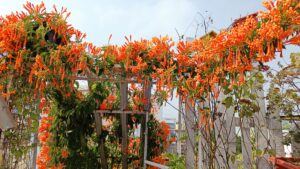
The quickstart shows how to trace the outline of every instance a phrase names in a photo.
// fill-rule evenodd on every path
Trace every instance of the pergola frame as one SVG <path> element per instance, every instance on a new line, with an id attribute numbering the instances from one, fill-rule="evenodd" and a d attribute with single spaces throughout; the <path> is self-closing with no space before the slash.
<path id="1" fill-rule="evenodd" d="M 150 82 L 146 80 L 140 81 L 134 80 L 134 78 L 126 79 L 127 78 L 118 79 L 110 78 L 88 77 L 77 77 L 76 80 L 97 81 L 108 81 L 114 83 L 120 83 L 120 93 L 121 97 L 120 102 L 120 110 L 95 110 L 94 112 L 96 128 L 96 132 L 99 137 L 102 132 L 102 114 L 121 114 L 122 138 L 122 168 L 127 169 L 128 167 L 127 159 L 128 157 L 127 151 L 128 147 L 128 137 L 127 122 L 128 124 L 127 115 L 130 114 L 139 114 L 145 116 L 145 120 L 144 124 L 145 126 L 144 133 L 140 133 L 144 136 L 143 161 L 143 168 L 146 169 L 146 165 L 150 165 L 158 167 L 167 168 L 167 167 L 147 160 L 148 142 L 148 126 L 147 124 L 149 119 L 149 115 L 151 108 L 151 102 L 150 104 L 152 84 L 155 84 L 154 80 Z M 128 103 L 128 83 L 144 84 L 143 88 L 145 97 L 147 99 L 147 103 L 144 107 L 144 111 L 138 111 L 126 110 Z M 103 140 L 100 140 L 100 157 L 102 168 L 107 169 L 107 161 L 102 157 L 105 157 Z"/>

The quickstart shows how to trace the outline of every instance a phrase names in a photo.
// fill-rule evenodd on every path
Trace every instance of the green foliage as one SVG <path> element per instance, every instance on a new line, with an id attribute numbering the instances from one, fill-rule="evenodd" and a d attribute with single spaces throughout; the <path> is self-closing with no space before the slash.
<path id="1" fill-rule="evenodd" d="M 176 154 L 168 153 L 164 154 L 167 155 L 165 156 L 169 158 L 168 159 L 167 166 L 171 168 L 169 169 L 183 169 L 187 168 L 185 166 L 185 161 L 184 156 L 180 156 Z"/>
<path id="2" fill-rule="evenodd" d="M 97 139 L 95 135 L 94 128 L 94 121 L 93 111 L 97 108 L 96 98 L 99 99 L 104 98 L 101 94 L 101 85 L 94 87 L 97 88 L 97 92 L 91 92 L 91 94 L 84 98 L 79 97 L 77 92 L 72 92 L 70 97 L 65 97 L 58 91 L 52 91 L 51 98 L 53 102 L 51 115 L 52 114 L 54 118 L 55 116 L 53 125 L 51 130 L 52 136 L 52 140 L 51 144 L 53 163 L 57 164 L 61 162 L 68 168 L 83 168 L 81 169 L 90 168 L 99 168 L 99 163 L 97 159 L 98 150 Z M 64 159 L 61 155 L 61 151 L 66 148 L 69 153 L 68 157 Z"/>
<path id="3" fill-rule="evenodd" d="M 231 106 L 232 106 L 233 102 L 233 98 L 231 97 L 226 97 L 223 102 L 223 103 L 227 109 L 228 108 Z"/>
<path id="4" fill-rule="evenodd" d="M 27 80 L 23 77 L 19 77 L 12 79 L 8 79 L 11 77 L 3 77 L 0 75 L 1 80 L 6 79 L 2 85 L 9 86 L 12 88 L 18 88 L 15 94 L 9 98 L 9 103 L 13 114 L 16 121 L 18 121 L 16 128 L 7 130 L 3 132 L 6 144 L 7 149 L 10 159 L 4 159 L 7 161 L 14 161 L 14 160 L 18 161 L 24 157 L 33 148 L 38 145 L 35 143 L 31 143 L 32 138 L 33 134 L 37 132 L 38 123 L 40 115 L 40 110 L 39 112 L 38 106 L 37 97 L 33 97 L 32 94 L 34 89 L 30 86 L 26 86 Z M 5 168 L 11 165 L 7 162 Z"/>
<path id="5" fill-rule="evenodd" d="M 151 160 L 151 158 L 156 157 L 162 154 L 168 146 L 167 137 L 168 137 L 167 133 L 170 133 L 169 128 L 167 129 L 152 115 L 149 116 L 148 127 L 148 150 L 151 150 L 149 151 L 148 152 L 148 156 Z"/>
<path id="6" fill-rule="evenodd" d="M 273 112 L 275 107 L 279 108 L 285 115 L 290 116 L 294 114 L 300 114 L 299 110 L 296 105 L 300 105 L 300 91 L 299 80 L 300 74 L 299 53 L 292 53 L 290 57 L 292 62 L 288 65 L 284 67 L 281 65 L 282 69 L 274 75 L 273 74 L 270 89 L 268 94 L 269 104 L 269 108 L 270 112 Z"/>
<path id="7" fill-rule="evenodd" d="M 268 107 L 268 113 L 271 114 L 277 111 L 288 117 L 292 119 L 294 115 L 300 115 L 299 107 L 300 103 L 300 88 L 299 84 L 300 72 L 300 53 L 291 53 L 290 57 L 291 63 L 285 66 L 280 63 L 277 64 L 281 67 L 281 70 L 275 73 L 275 74 L 271 72 L 268 74 L 271 79 L 270 89 L 268 93 L 267 98 L 269 102 Z M 284 138 L 283 143 L 287 145 L 291 143 L 292 139 L 298 138 L 297 132 L 290 131 Z M 284 129 L 290 130 L 292 125 L 286 122 L 283 124 Z"/>

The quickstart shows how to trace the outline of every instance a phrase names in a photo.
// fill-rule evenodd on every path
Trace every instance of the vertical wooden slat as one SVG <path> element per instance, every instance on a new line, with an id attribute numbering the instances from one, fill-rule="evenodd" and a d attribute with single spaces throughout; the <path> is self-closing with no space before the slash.
<path id="1" fill-rule="evenodd" d="M 141 145 L 139 150 L 140 160 L 140 166 L 144 166 L 144 157 L 145 141 L 144 143 L 145 139 L 145 135 L 146 123 L 146 114 L 142 114 L 141 116 L 141 120 L 140 135 L 140 145 Z"/>
<path id="2" fill-rule="evenodd" d="M 245 117 L 245 118 L 240 119 L 241 121 L 241 127 L 240 125 L 241 131 L 241 142 L 243 159 L 243 163 L 244 169 L 251 169 L 252 167 L 252 149 L 250 135 L 250 119 Z"/>
<path id="3" fill-rule="evenodd" d="M 148 146 L 148 123 L 147 125 L 149 118 L 149 114 L 151 107 L 151 89 L 152 85 L 150 81 L 149 81 L 144 84 L 145 90 L 144 88 L 145 94 L 145 98 L 147 99 L 147 103 L 144 107 L 145 113 L 145 126 L 144 143 L 144 152 L 143 157 L 144 155 L 144 161 L 143 168 L 146 169 L 146 163 L 145 163 L 148 157 L 147 156 L 148 152 L 147 154 L 148 148 L 147 150 Z"/>
<path id="4" fill-rule="evenodd" d="M 34 133 L 33 138 L 34 149 L 33 147 L 34 150 L 33 151 L 32 162 L 31 167 L 32 165 L 32 169 L 36 169 L 36 161 L 37 157 L 38 145 L 38 133 Z"/>
<path id="5" fill-rule="evenodd" d="M 182 98 L 180 94 L 179 96 L 179 104 L 178 119 L 178 129 L 177 144 L 177 154 L 181 156 L 182 152 L 181 149 L 182 147 L 181 142 L 182 122 Z"/>
<path id="6" fill-rule="evenodd" d="M 234 115 L 235 113 L 234 109 L 231 105 L 228 109 L 222 104 L 223 100 L 228 96 L 221 92 L 220 91 L 218 101 L 220 102 L 218 106 L 217 107 L 217 112 L 222 114 L 221 115 L 221 116 L 214 117 L 218 120 L 215 121 L 216 127 L 215 125 L 215 130 L 217 135 L 216 140 L 217 146 L 216 148 L 217 164 L 216 164 L 218 168 L 227 168 L 234 169 L 238 167 L 234 161 L 233 162 L 231 157 L 235 155 L 236 153 L 236 146 L 235 119 Z"/>
<path id="7" fill-rule="evenodd" d="M 127 159 L 128 157 L 128 132 L 127 121 L 127 117 L 126 113 L 122 113 L 121 116 L 122 135 L 122 167 L 123 169 L 127 169 L 128 167 Z M 128 83 L 124 83 L 122 82 L 120 87 L 121 95 L 121 111 L 123 111 L 127 108 L 128 102 Z"/>
<path id="8" fill-rule="evenodd" d="M 226 150 L 229 156 L 231 157 L 235 155 L 236 153 L 236 141 L 235 120 L 234 113 L 235 115 L 234 109 L 232 106 L 228 108 L 225 114 L 225 118 L 226 120 L 225 125 L 227 140 L 226 140 L 228 145 L 227 150 Z M 230 158 L 228 162 L 229 164 L 229 168 L 232 169 L 236 169 L 237 167 L 236 163 Z"/>
<path id="9" fill-rule="evenodd" d="M 34 133 L 33 136 L 33 146 L 34 144 L 33 150 L 33 154 L 32 158 L 31 167 L 32 169 L 36 169 L 36 164 L 38 149 L 38 141 L 39 143 L 38 137 L 38 133 Z M 37 97 L 35 105 L 35 113 L 38 114 L 39 114 L 40 108 L 39 110 L 39 105 L 40 99 L 41 98 Z M 40 115 L 39 118 L 40 120 Z M 39 127 L 39 122 L 38 125 Z"/>
<path id="10" fill-rule="evenodd" d="M 221 168 L 219 169 L 228 168 L 226 165 L 226 134 L 224 128 L 225 121 L 224 117 L 226 112 L 226 108 L 222 103 L 225 97 L 222 91 L 219 95 L 218 100 L 219 102 L 217 106 L 217 113 L 215 116 L 215 120 L 214 125 L 216 141 L 216 155 L 215 153 L 216 159 L 215 163 L 216 168 Z"/>
<path id="11" fill-rule="evenodd" d="M 195 127 L 195 120 L 194 111 L 194 107 L 192 104 L 192 100 L 188 98 L 186 101 L 185 107 L 186 117 L 186 128 L 187 136 L 188 136 L 186 140 L 186 169 L 194 169 L 195 167 L 195 132 L 193 128 Z"/>
<path id="12" fill-rule="evenodd" d="M 264 98 L 264 94 L 262 90 L 255 89 L 252 91 L 254 91 L 257 97 L 256 101 L 260 109 L 260 111 L 254 114 L 254 122 L 256 137 L 256 147 L 258 151 L 264 152 L 264 150 L 268 149 L 269 145 L 268 146 L 269 139 L 267 126 L 266 117 L 266 110 Z M 270 155 L 264 154 L 263 155 L 257 158 L 257 168 L 271 169 L 273 167 L 272 166 L 268 160 L 269 156 Z"/>
<path id="13" fill-rule="evenodd" d="M 198 169 L 208 169 L 209 158 L 208 157 L 209 149 L 209 145 L 207 141 L 208 137 L 206 130 L 206 125 L 208 124 L 202 124 L 201 120 L 202 122 L 201 116 L 199 116 L 199 124 L 200 126 L 199 131 L 199 135 L 198 152 Z M 203 108 L 208 108 L 209 106 L 209 104 L 207 100 L 203 103 L 205 104 L 199 105 Z"/>
<path id="14" fill-rule="evenodd" d="M 102 129 L 102 119 L 101 114 L 97 113 L 94 113 L 95 117 L 96 129 L 96 133 L 99 138 L 99 143 L 98 141 L 99 147 L 100 159 L 101 165 L 101 169 L 106 169 L 108 168 L 107 161 L 105 153 L 104 139 L 101 137 Z"/>
<path id="15" fill-rule="evenodd" d="M 1 128 L 0 130 L 0 166 L 4 166 L 4 162 L 3 158 L 4 154 L 4 149 L 3 142 L 4 138 Z"/>
<path id="16" fill-rule="evenodd" d="M 263 84 L 261 84 L 257 83 L 255 87 L 254 85 L 253 88 L 251 92 L 256 95 L 256 103 L 259 107 L 259 111 L 255 113 L 253 117 L 254 119 L 255 136 L 256 140 L 256 150 L 258 151 L 265 152 L 263 151 L 269 148 L 268 142 L 269 142 L 268 128 L 266 120 L 266 109 L 265 104 L 264 93 L 262 88 Z M 265 154 L 257 158 L 256 165 L 257 168 L 271 169 L 272 167 L 268 160 L 269 156 Z M 256 62 L 254 63 L 253 64 L 253 68 L 252 75 L 259 73 L 258 68 L 258 63 Z"/>

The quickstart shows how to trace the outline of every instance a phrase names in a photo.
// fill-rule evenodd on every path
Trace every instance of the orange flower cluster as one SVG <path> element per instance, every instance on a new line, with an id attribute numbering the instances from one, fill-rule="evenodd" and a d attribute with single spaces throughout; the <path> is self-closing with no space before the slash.
<path id="1" fill-rule="evenodd" d="M 140 142 L 140 138 L 135 138 L 129 137 L 128 152 L 128 154 L 133 154 L 137 155 L 139 154 Z"/>
<path id="2" fill-rule="evenodd" d="M 48 86 L 55 87 L 59 89 L 67 87 L 70 91 L 74 88 L 74 79 L 80 71 L 87 73 L 94 69 L 96 75 L 114 77 L 118 76 L 112 66 L 119 65 L 123 73 L 130 77 L 134 76 L 139 80 L 151 79 L 156 81 L 156 88 L 158 92 L 163 91 L 169 93 L 176 87 L 182 95 L 196 98 L 204 95 L 208 92 L 213 92 L 215 84 L 222 86 L 242 85 L 245 80 L 245 72 L 252 70 L 253 61 L 266 62 L 274 59 L 276 51 L 281 52 L 284 45 L 291 44 L 298 45 L 300 41 L 299 32 L 300 17 L 299 12 L 299 2 L 295 0 L 269 0 L 263 3 L 268 10 L 264 12 L 259 12 L 258 16 L 249 16 L 241 22 L 235 23 L 231 28 L 221 32 L 215 37 L 207 37 L 194 40 L 190 42 L 180 41 L 176 45 L 170 37 L 155 37 L 150 40 L 133 41 L 131 37 L 126 38 L 126 44 L 119 46 L 110 45 L 102 48 L 89 44 L 80 42 L 85 38 L 84 34 L 67 24 L 66 19 L 69 15 L 64 7 L 60 12 L 55 7 L 52 12 L 47 13 L 43 3 L 36 6 L 28 3 L 24 6 L 27 12 L 16 13 L 0 18 L 0 48 L 3 53 L 7 53 L 7 62 L 0 63 L 1 71 L 11 72 L 9 64 L 14 64 L 13 68 L 22 74 L 26 70 L 30 70 L 28 81 L 36 84 L 36 88 L 41 91 Z M 45 25 L 57 34 L 52 41 L 56 42 L 60 37 L 60 43 L 49 50 L 49 56 L 37 53 L 33 62 L 32 56 L 35 52 L 29 47 L 28 36 L 32 36 L 27 31 L 33 29 L 27 27 L 25 23 L 31 22 L 35 20 L 37 25 Z M 38 32 L 37 27 L 36 38 L 43 45 L 49 43 Z M 75 37 L 76 41 L 71 41 L 70 37 Z M 65 91 L 67 97 L 69 91 Z"/>
<path id="3" fill-rule="evenodd" d="M 40 121 L 40 125 L 38 131 L 39 133 L 38 137 L 41 144 L 41 149 L 37 159 L 37 164 L 39 168 L 40 169 L 45 169 L 49 168 L 49 164 L 51 159 L 50 154 L 50 148 L 48 144 L 50 137 L 51 134 L 49 132 L 53 119 L 53 118 L 49 116 L 49 107 L 47 106 L 46 99 L 44 98 L 42 98 L 40 102 L 40 107 L 42 111 L 42 117 Z"/>
<path id="4" fill-rule="evenodd" d="M 146 97 L 145 99 L 145 94 L 141 87 L 139 87 L 133 83 L 131 83 L 130 86 L 129 91 L 131 94 L 132 104 L 133 102 L 132 109 L 134 111 L 140 111 L 144 110 L 144 107 L 147 103 L 148 101 Z"/>
<path id="5" fill-rule="evenodd" d="M 42 115 L 38 131 L 39 135 L 38 136 L 39 142 L 40 140 L 41 148 L 39 154 L 36 161 L 39 169 L 49 169 L 47 168 L 54 169 L 63 169 L 65 166 L 60 163 L 56 165 L 51 164 L 51 158 L 50 153 L 51 149 L 49 145 L 49 143 L 51 140 L 51 136 L 50 129 L 52 125 L 53 119 L 54 118 L 50 116 L 49 111 L 50 107 L 45 98 L 42 98 L 39 106 L 42 111 Z M 69 152 L 65 149 L 63 149 L 61 153 L 61 157 L 63 158 L 67 158 L 69 154 Z"/>
<path id="6" fill-rule="evenodd" d="M 96 55 L 99 50 L 91 44 L 81 42 L 87 36 L 68 24 L 66 20 L 70 14 L 63 7 L 59 12 L 54 5 L 52 12 L 47 12 L 44 3 L 37 5 L 28 2 L 23 6 L 26 11 L 13 13 L 4 17 L 0 17 L 0 50 L 3 57 L 0 66 L 0 71 L 3 76 L 15 72 L 20 74 L 14 74 L 14 76 L 28 76 L 28 80 L 29 84 L 35 84 L 37 90 L 42 91 L 48 86 L 62 89 L 66 87 L 72 89 L 74 88 L 74 75 L 76 76 L 79 71 L 84 72 L 87 68 L 86 48 L 90 53 Z M 69 92 L 65 92 L 67 96 Z"/>
<path id="7" fill-rule="evenodd" d="M 163 145 L 163 149 L 167 149 L 169 147 L 170 143 L 168 140 L 168 138 L 170 135 L 170 128 L 168 124 L 166 122 L 162 121 L 161 123 L 160 121 L 161 132 L 157 133 L 156 132 L 157 137 L 161 139 L 162 140 L 156 140 L 156 143 L 159 144 L 163 144 L 162 147 Z"/>
<path id="8" fill-rule="evenodd" d="M 281 53 L 284 45 L 291 44 L 299 45 L 299 26 L 300 20 L 299 9 L 300 5 L 298 0 L 269 0 L 263 3 L 267 10 L 256 15 L 252 15 L 236 23 L 230 28 L 221 32 L 215 37 L 207 37 L 194 40 L 190 42 L 178 41 L 176 48 L 173 41 L 167 37 L 154 38 L 149 40 L 132 41 L 130 37 L 123 46 L 108 46 L 103 52 L 103 62 L 112 62 L 116 64 L 124 65 L 123 71 L 136 77 L 145 79 L 149 76 L 156 81 L 157 91 L 171 91 L 175 86 L 183 96 L 188 96 L 198 98 L 204 95 L 208 92 L 216 92 L 214 85 L 225 86 L 243 85 L 245 81 L 245 72 L 253 70 L 253 62 L 267 62 L 274 59 L 276 51 Z"/>
<path id="9" fill-rule="evenodd" d="M 100 104 L 99 109 L 102 110 L 111 110 L 117 99 L 118 98 L 114 95 L 111 95 L 107 96 L 107 98 L 103 100 L 104 101 Z"/>

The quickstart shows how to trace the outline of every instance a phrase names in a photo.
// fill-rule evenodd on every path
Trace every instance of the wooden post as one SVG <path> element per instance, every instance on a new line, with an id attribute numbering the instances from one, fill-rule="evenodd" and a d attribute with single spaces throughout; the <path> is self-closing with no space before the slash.
<path id="1" fill-rule="evenodd" d="M 36 164 L 38 149 L 38 144 L 39 142 L 38 137 L 38 133 L 34 133 L 33 136 L 33 145 L 34 145 L 33 149 L 33 153 L 31 167 L 32 169 L 36 169 Z M 37 97 L 35 106 L 35 110 L 36 114 L 39 114 L 41 113 L 38 111 L 40 111 L 39 106 L 40 99 L 41 98 Z M 39 126 L 39 121 L 38 123 L 38 128 Z M 40 115 L 39 115 L 39 119 L 40 119 Z"/>
<path id="2" fill-rule="evenodd" d="M 128 167 L 127 159 L 128 157 L 128 132 L 127 121 L 127 117 L 126 113 L 122 113 L 121 116 L 122 135 L 122 169 L 127 169 Z M 123 111 L 127 108 L 128 102 L 128 83 L 121 83 L 120 87 L 121 95 L 121 111 Z"/>
<path id="3" fill-rule="evenodd" d="M 152 85 L 150 81 L 147 81 L 145 85 L 145 90 L 144 88 L 145 94 L 145 98 L 147 99 L 147 103 L 144 107 L 145 111 L 145 127 L 144 144 L 144 158 L 143 169 L 146 169 L 146 161 L 148 157 L 148 151 L 147 153 L 148 143 L 148 123 L 147 125 L 149 118 L 149 114 L 151 107 L 151 89 Z"/>
<path id="4" fill-rule="evenodd" d="M 146 114 L 142 114 L 141 116 L 141 120 L 140 135 L 140 145 L 141 145 L 139 149 L 140 161 L 140 166 L 144 166 L 144 157 L 145 141 L 144 143 L 145 139 L 145 134 L 146 130 L 145 132 L 146 126 Z"/>
<path id="5" fill-rule="evenodd" d="M 229 155 L 229 157 L 234 156 L 236 153 L 236 139 L 235 122 L 235 112 L 233 107 L 232 106 L 228 108 L 225 114 L 225 118 L 226 120 L 225 125 L 226 135 L 227 137 L 226 141 L 228 145 L 226 146 L 228 146 L 226 150 L 227 155 Z M 229 158 L 228 164 L 229 162 L 229 168 L 232 169 L 236 169 L 237 167 L 236 163 Z"/>
<path id="6" fill-rule="evenodd" d="M 186 142 L 186 169 L 194 169 L 195 167 L 195 134 L 194 130 L 195 124 L 194 107 L 192 104 L 192 100 L 188 98 L 186 101 L 185 107 L 186 117 L 186 127 L 187 137 L 188 135 Z"/>
<path id="7" fill-rule="evenodd" d="M 181 146 L 181 134 L 182 130 L 181 132 L 182 128 L 182 114 L 181 116 L 182 110 L 182 98 L 180 94 L 179 97 L 179 104 L 178 119 L 178 129 L 177 144 L 177 153 L 180 157 L 182 153 L 181 148 L 182 144 Z"/>
<path id="8" fill-rule="evenodd" d="M 33 151 L 32 162 L 31 167 L 32 165 L 32 169 L 36 169 L 36 165 L 37 153 L 38 149 L 37 151 L 38 147 L 38 133 L 34 133 L 33 137 L 33 141 L 34 145 L 35 145 L 33 149 L 35 149 Z"/>
<path id="9" fill-rule="evenodd" d="M 201 116 L 199 116 L 199 134 L 198 151 L 198 169 L 208 169 L 208 162 L 209 144 L 207 142 L 208 136 L 206 130 L 206 124 L 204 125 L 201 124 L 202 118 L 201 120 Z M 203 108 L 208 108 L 209 106 L 209 102 L 207 100 L 200 106 Z"/>
<path id="10" fill-rule="evenodd" d="M 100 158 L 101 165 L 101 169 L 106 169 L 108 168 L 107 161 L 105 154 L 105 150 L 104 141 L 102 137 L 101 138 L 102 126 L 102 119 L 101 114 L 97 113 L 94 113 L 95 117 L 96 129 L 96 133 L 99 138 L 99 143 L 98 141 L 99 146 Z"/>
<path id="11" fill-rule="evenodd" d="M 0 127 L 0 166 L 4 166 L 4 161 L 3 157 L 4 153 L 4 145 L 3 147 L 4 133 L 3 135 L 2 131 Z"/>
<path id="12" fill-rule="evenodd" d="M 214 118 L 215 118 L 215 123 L 214 121 L 215 126 L 214 127 L 215 131 L 216 143 L 216 155 L 215 153 L 216 159 L 215 164 L 216 168 L 221 168 L 219 169 L 228 168 L 226 165 L 226 135 L 224 127 L 225 121 L 224 117 L 226 112 L 226 108 L 222 103 L 225 97 L 223 93 L 224 92 L 221 92 L 218 99 L 219 103 L 217 106 L 217 113 Z"/>

